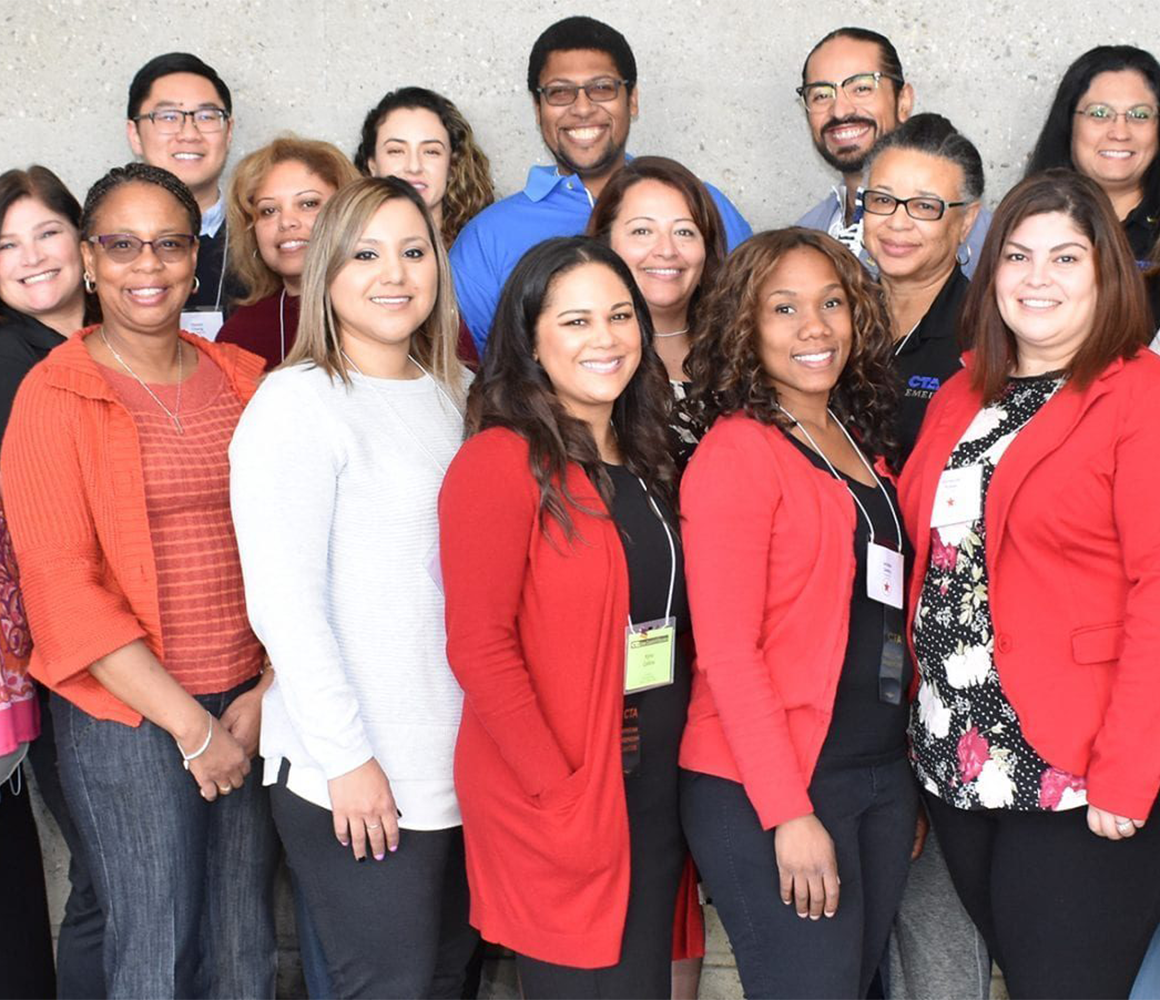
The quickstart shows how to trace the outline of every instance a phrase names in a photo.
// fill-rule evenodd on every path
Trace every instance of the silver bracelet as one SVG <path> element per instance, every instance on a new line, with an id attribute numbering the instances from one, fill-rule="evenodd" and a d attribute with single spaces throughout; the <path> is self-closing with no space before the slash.
<path id="1" fill-rule="evenodd" d="M 205 740 L 198 750 L 191 754 L 187 755 L 179 742 L 174 740 L 183 759 L 183 767 L 187 772 L 190 768 L 190 762 L 204 754 L 208 748 L 212 739 L 213 725 L 213 715 L 206 709 L 206 714 L 209 721 L 209 728 Z"/>

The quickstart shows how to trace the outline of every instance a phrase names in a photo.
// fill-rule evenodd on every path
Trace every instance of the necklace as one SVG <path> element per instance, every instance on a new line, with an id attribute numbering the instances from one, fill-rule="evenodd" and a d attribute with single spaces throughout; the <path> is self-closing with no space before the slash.
<path id="1" fill-rule="evenodd" d="M 172 412 L 153 391 L 144 380 L 140 378 L 113 347 L 106 336 L 102 325 L 99 329 L 101 340 L 116 360 L 125 370 L 148 394 L 170 419 L 179 434 L 183 434 L 184 430 L 179 418 L 183 375 L 183 354 L 181 341 L 179 338 L 177 347 L 178 361 L 178 376 L 175 407 Z"/>
<path id="2" fill-rule="evenodd" d="M 690 327 L 688 327 L 669 333 L 654 333 L 654 339 L 662 339 L 680 336 L 688 333 Z"/>

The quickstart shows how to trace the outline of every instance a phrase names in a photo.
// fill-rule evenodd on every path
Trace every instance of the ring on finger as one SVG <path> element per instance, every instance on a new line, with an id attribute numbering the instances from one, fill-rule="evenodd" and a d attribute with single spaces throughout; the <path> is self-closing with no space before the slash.
<path id="1" fill-rule="evenodd" d="M 233 787 L 231 783 L 226 783 L 226 784 L 218 786 L 218 789 L 221 794 L 227 794 L 232 791 Z"/>
<path id="2" fill-rule="evenodd" d="M 381 824 L 373 823 L 368 823 L 365 827 L 369 830 L 375 830 L 380 829 Z"/>
<path id="3" fill-rule="evenodd" d="M 1134 829 L 1134 824 L 1130 819 L 1125 821 L 1116 822 L 1116 829 L 1122 834 L 1126 834 Z"/>

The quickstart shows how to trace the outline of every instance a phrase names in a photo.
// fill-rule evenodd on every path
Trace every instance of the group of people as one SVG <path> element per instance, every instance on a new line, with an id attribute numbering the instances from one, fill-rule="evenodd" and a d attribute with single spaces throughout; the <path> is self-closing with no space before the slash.
<path id="1" fill-rule="evenodd" d="M 147 62 L 129 85 L 126 133 L 136 161 L 107 171 L 79 202 L 44 165 L 0 174 L 0 875 L 0 996 L 273 997 L 277 964 L 271 889 L 282 852 L 291 872 L 306 982 L 312 997 L 474 997 L 483 940 L 512 950 L 525 997 L 695 997 L 703 944 L 702 897 L 716 905 L 748 997 L 988 996 L 993 957 L 1012 997 L 1153 995 L 1160 982 L 1160 821 L 1152 820 L 1160 778 L 1160 522 L 1160 360 L 1147 348 L 1160 323 L 1160 63 L 1138 47 L 1097 46 L 1066 70 L 1023 179 L 987 211 L 980 152 L 946 117 L 920 111 L 892 42 L 867 28 L 837 28 L 808 52 L 798 93 L 815 148 L 842 179 L 796 226 L 754 233 L 726 196 L 668 157 L 625 153 L 637 101 L 637 64 L 626 38 L 598 20 L 572 16 L 547 27 L 529 54 L 527 88 L 553 166 L 531 168 L 525 189 L 500 200 L 469 123 L 446 96 L 414 86 L 391 91 L 366 115 L 353 161 L 330 143 L 286 134 L 246 155 L 223 182 L 234 126 L 229 86 L 198 56 L 173 52 Z M 26 758 L 71 850 L 70 894 L 54 964 L 39 848 L 21 770 Z"/>

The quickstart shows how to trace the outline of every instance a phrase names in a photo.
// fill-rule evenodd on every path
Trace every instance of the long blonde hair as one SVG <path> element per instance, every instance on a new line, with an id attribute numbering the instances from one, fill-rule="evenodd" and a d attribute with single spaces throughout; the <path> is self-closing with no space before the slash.
<path id="1" fill-rule="evenodd" d="M 361 178 L 343 187 L 326 203 L 316 220 L 302 275 L 299 324 L 296 340 L 282 367 L 308 362 L 349 384 L 350 380 L 344 358 L 338 319 L 334 311 L 330 288 L 340 270 L 351 260 L 357 244 L 373 215 L 382 205 L 401 197 L 413 203 L 423 216 L 437 265 L 438 285 L 434 305 L 429 316 L 412 335 L 411 356 L 440 383 L 442 387 L 461 407 L 465 399 L 464 370 L 456 355 L 459 331 L 459 317 L 447 255 L 427 207 L 412 185 L 395 177 Z"/>
<path id="2" fill-rule="evenodd" d="M 278 292 L 283 286 L 283 279 L 266 264 L 259 254 L 254 228 L 257 218 L 257 210 L 254 199 L 261 184 L 274 167 L 285 162 L 298 162 L 337 190 L 360 176 L 350 160 L 335 146 L 328 142 L 306 139 L 287 133 L 244 157 L 236 167 L 227 192 L 226 208 L 229 237 L 228 253 L 230 270 L 239 278 L 248 293 L 236 304 L 250 305 Z"/>

